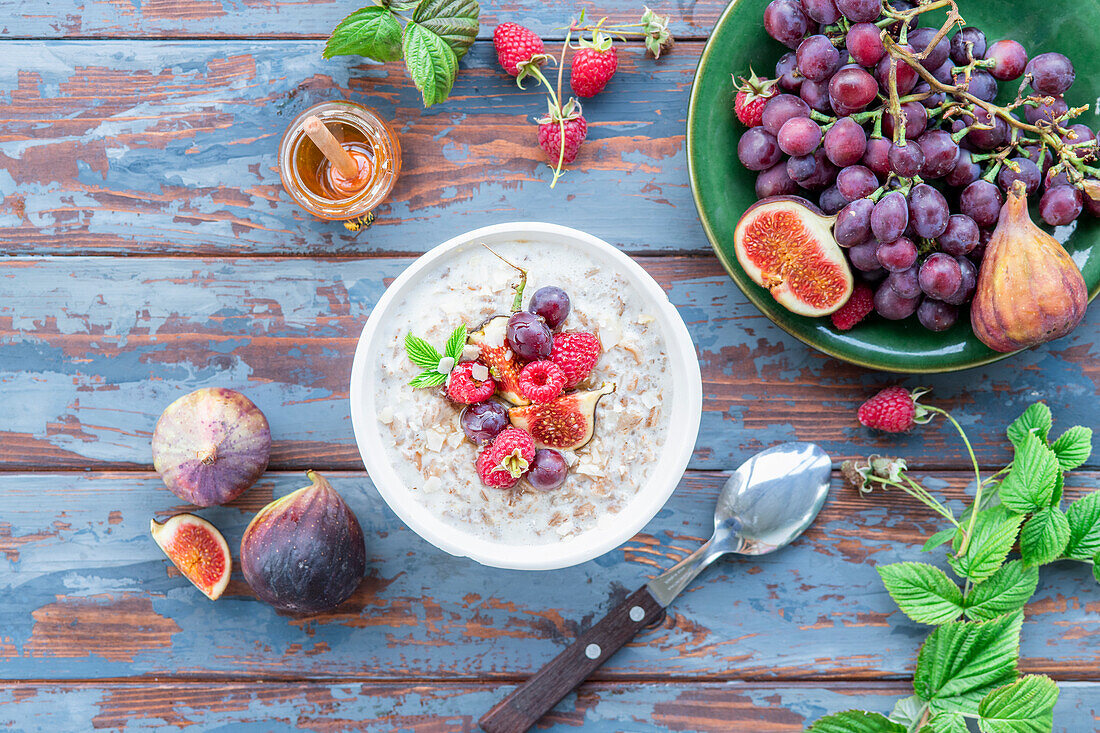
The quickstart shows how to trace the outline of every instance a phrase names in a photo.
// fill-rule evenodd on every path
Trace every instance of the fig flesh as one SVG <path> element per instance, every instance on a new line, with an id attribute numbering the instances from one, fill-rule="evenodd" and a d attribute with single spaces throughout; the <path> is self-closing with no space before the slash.
<path id="1" fill-rule="evenodd" d="M 976 291 L 971 306 L 971 322 L 974 333 L 986 345 L 999 352 L 1011 352 L 1062 337 L 1074 329 L 1084 317 L 1088 299 L 1087 289 L 1081 272 L 1067 252 L 1056 240 L 1033 223 L 1028 212 L 1025 188 L 1022 181 L 1017 181 L 1002 207 L 997 226 L 982 258 Z"/>
<path id="2" fill-rule="evenodd" d="M 770 292 L 776 301 L 792 312 L 801 315 L 815 317 L 831 314 L 846 303 L 854 288 L 853 277 L 843 252 L 833 235 L 832 228 L 836 218 L 827 216 L 807 201 L 795 196 L 773 196 L 762 200 L 750 207 L 741 218 L 735 230 L 734 242 L 737 259 L 750 279 Z"/>
<path id="3" fill-rule="evenodd" d="M 194 514 L 182 513 L 171 517 L 163 523 L 151 519 L 150 532 L 155 542 L 185 577 L 211 600 L 217 600 L 225 590 L 231 575 L 231 555 L 224 537 L 212 524 Z"/>
<path id="4" fill-rule="evenodd" d="M 513 407 L 508 412 L 513 425 L 531 433 L 538 447 L 562 450 L 574 450 L 584 446 L 591 440 L 594 431 L 596 406 L 601 397 L 614 391 L 615 384 L 603 384 L 600 389 L 564 394 L 547 403 Z"/>
<path id="5" fill-rule="evenodd" d="M 299 614 L 312 614 L 331 610 L 351 596 L 363 577 L 366 565 L 366 553 L 363 533 L 356 516 L 325 478 L 310 470 L 307 474 L 312 484 L 265 505 L 248 526 L 241 541 L 240 560 L 245 579 L 259 599 L 278 609 Z"/>
<path id="6" fill-rule="evenodd" d="M 266 469 L 270 452 L 271 438 L 269 425 L 263 413 L 244 395 L 230 389 L 204 388 L 181 397 L 167 407 L 157 422 L 152 439 L 153 465 L 171 491 L 185 501 L 204 507 L 229 502 L 255 483 Z"/>
<path id="7" fill-rule="evenodd" d="M 500 396 L 512 404 L 519 405 L 529 404 L 530 400 L 523 396 L 519 387 L 519 378 L 520 366 L 515 355 L 508 346 L 506 340 L 507 328 L 510 316 L 498 315 L 490 318 L 480 327 L 469 335 L 468 340 L 479 348 L 481 361 L 488 367 L 492 376 L 498 383 Z"/>

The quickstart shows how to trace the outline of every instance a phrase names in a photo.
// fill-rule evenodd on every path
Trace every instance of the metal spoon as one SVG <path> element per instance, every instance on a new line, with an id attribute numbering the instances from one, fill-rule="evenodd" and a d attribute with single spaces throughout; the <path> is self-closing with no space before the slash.
<path id="1" fill-rule="evenodd" d="M 642 629 L 660 620 L 665 609 L 700 572 L 724 554 L 762 555 L 780 549 L 801 535 L 815 519 L 828 495 L 832 460 L 814 443 L 790 442 L 759 452 L 742 464 L 728 479 L 719 496 L 715 512 L 715 528 L 712 537 L 695 552 L 629 596 L 565 650 L 480 719 L 479 724 L 488 733 L 519 733 L 525 731 Z"/>

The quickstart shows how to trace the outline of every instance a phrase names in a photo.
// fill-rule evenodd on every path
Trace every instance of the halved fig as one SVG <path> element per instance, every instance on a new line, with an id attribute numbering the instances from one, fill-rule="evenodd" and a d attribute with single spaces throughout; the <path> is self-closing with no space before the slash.
<path id="1" fill-rule="evenodd" d="M 506 330 L 509 319 L 509 315 L 498 315 L 490 318 L 480 327 L 469 335 L 469 341 L 480 349 L 480 360 L 488 366 L 493 377 L 498 382 L 500 396 L 515 405 L 526 405 L 531 402 L 519 390 L 519 377 L 520 367 L 516 357 L 506 343 Z"/>
<path id="2" fill-rule="evenodd" d="M 230 578 L 232 564 L 229 548 L 222 534 L 211 524 L 202 518 L 190 513 L 180 513 L 162 523 L 151 519 L 150 532 L 156 543 L 184 576 L 211 600 L 217 600 L 226 588 Z"/>
<path id="3" fill-rule="evenodd" d="M 595 390 L 564 394 L 547 403 L 513 407 L 508 412 L 513 425 L 531 433 L 538 447 L 547 447 L 562 450 L 574 450 L 584 446 L 591 440 L 594 431 L 596 406 L 601 397 L 614 391 L 616 385 L 608 383 Z"/>
<path id="4" fill-rule="evenodd" d="M 826 216 L 806 200 L 793 196 L 775 196 L 761 200 L 749 208 L 741 218 L 735 230 L 734 242 L 737 259 L 748 276 L 755 282 L 768 290 L 777 302 L 796 314 L 813 317 L 825 316 L 839 309 L 849 299 L 854 286 L 852 274 L 843 252 L 833 236 L 832 229 L 835 217 Z"/>

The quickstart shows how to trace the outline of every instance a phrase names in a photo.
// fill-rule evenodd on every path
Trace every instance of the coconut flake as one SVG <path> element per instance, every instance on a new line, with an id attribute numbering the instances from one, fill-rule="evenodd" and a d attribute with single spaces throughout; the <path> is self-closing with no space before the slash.
<path id="1" fill-rule="evenodd" d="M 484 364 L 474 364 L 471 368 L 471 377 L 477 381 L 485 381 L 489 376 L 489 370 Z"/>
<path id="2" fill-rule="evenodd" d="M 654 321 L 655 319 L 654 317 L 648 314 L 641 314 L 637 320 L 638 325 L 644 325 Z"/>
<path id="3" fill-rule="evenodd" d="M 574 451 L 570 450 L 562 450 L 561 453 L 567 464 L 567 466 L 572 467 L 577 463 L 579 459 L 577 455 Z"/>
<path id="4" fill-rule="evenodd" d="M 455 365 L 455 358 L 448 356 L 444 356 L 440 360 L 436 368 L 436 371 L 441 374 L 449 374 Z"/>
<path id="5" fill-rule="evenodd" d="M 460 431 L 456 431 L 447 436 L 446 441 L 449 447 L 456 448 L 461 444 L 464 439 L 464 433 Z"/>
<path id="6" fill-rule="evenodd" d="M 378 420 L 382 423 L 387 425 L 392 423 L 394 418 L 394 411 L 391 406 L 387 405 L 378 413 Z"/>
<path id="7" fill-rule="evenodd" d="M 424 482 L 424 490 L 430 492 L 435 492 L 439 490 L 442 484 L 441 479 L 437 476 L 431 476 Z"/>
<path id="8" fill-rule="evenodd" d="M 480 348 L 474 344 L 466 344 L 463 349 L 460 355 L 460 361 L 466 362 L 476 360 L 480 355 Z"/>
<path id="9" fill-rule="evenodd" d="M 427 448 L 434 452 L 439 452 L 443 444 L 446 437 L 442 432 L 434 429 L 429 429 L 425 431 L 425 440 Z"/>
<path id="10" fill-rule="evenodd" d="M 593 463 L 585 462 L 579 464 L 576 469 L 577 473 L 586 475 L 592 477 L 603 477 L 602 469 Z"/>

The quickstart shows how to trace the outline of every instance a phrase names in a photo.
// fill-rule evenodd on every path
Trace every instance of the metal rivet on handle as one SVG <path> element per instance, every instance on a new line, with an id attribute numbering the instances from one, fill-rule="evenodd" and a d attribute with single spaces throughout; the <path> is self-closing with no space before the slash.
<path id="1" fill-rule="evenodd" d="M 600 655 L 602 650 L 598 644 L 592 643 L 587 646 L 585 650 L 585 654 L 588 658 L 593 660 L 597 659 Z"/>
<path id="2" fill-rule="evenodd" d="M 639 606 L 635 606 L 630 609 L 629 614 L 630 619 L 635 622 L 639 622 L 643 620 L 645 616 L 645 610 Z"/>

